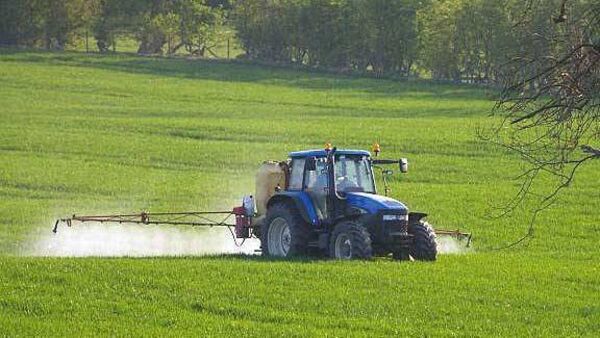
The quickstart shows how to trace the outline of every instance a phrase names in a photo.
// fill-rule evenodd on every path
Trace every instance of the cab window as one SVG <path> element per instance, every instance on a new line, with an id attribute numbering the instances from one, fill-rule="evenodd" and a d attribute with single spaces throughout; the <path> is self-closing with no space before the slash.
<path id="1" fill-rule="evenodd" d="M 300 159 L 293 159 L 292 161 L 290 177 L 289 186 L 289 190 L 302 190 L 303 175 L 305 163 L 305 158 Z"/>
<path id="2" fill-rule="evenodd" d="M 323 191 L 327 191 L 328 182 L 326 158 L 320 158 L 316 160 L 316 169 L 311 171 L 309 170 L 305 171 L 304 188 L 305 191 L 318 191 L 322 193 Z"/>

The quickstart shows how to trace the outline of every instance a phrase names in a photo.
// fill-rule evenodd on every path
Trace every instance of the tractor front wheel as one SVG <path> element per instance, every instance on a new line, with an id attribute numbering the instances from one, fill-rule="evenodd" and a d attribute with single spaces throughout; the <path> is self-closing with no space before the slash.
<path id="1" fill-rule="evenodd" d="M 270 207 L 267 212 L 264 229 L 261 229 L 261 248 L 263 255 L 283 257 L 306 254 L 310 229 L 306 223 L 294 208 L 284 203 L 277 203 Z"/>
<path id="2" fill-rule="evenodd" d="M 331 235 L 329 249 L 331 258 L 344 260 L 357 259 L 372 259 L 373 253 L 370 236 L 364 227 L 352 222 L 344 222 L 337 225 Z"/>
<path id="3" fill-rule="evenodd" d="M 418 223 L 409 224 L 408 233 L 414 235 L 414 241 L 412 246 L 409 251 L 410 255 L 416 260 L 431 261 L 436 261 L 437 251 L 436 236 L 432 227 L 426 222 L 419 221 Z"/>

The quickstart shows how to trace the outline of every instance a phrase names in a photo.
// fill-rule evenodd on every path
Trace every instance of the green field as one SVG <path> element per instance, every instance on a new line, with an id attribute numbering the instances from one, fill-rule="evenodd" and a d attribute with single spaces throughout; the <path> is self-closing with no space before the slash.
<path id="1" fill-rule="evenodd" d="M 490 207 L 505 202 L 516 193 L 519 183 L 513 180 L 522 166 L 517 158 L 477 139 L 474 129 L 489 126 L 493 93 L 471 87 L 346 77 L 214 61 L 14 51 L 0 49 L 0 310 L 0 334 L 9 336 L 72 335 L 279 335 L 378 336 L 403 335 L 434 336 L 598 336 L 600 329 L 600 176 L 596 162 L 584 168 L 554 206 L 537 217 L 534 240 L 510 250 L 491 250 L 515 240 L 525 232 L 532 214 L 523 207 L 508 217 L 489 219 Z M 344 148 L 368 148 L 378 139 L 386 158 L 409 157 L 410 172 L 392 180 L 392 196 L 406 202 L 411 209 L 429 212 L 429 222 L 443 228 L 460 228 L 474 233 L 473 249 L 465 254 L 442 254 L 436 263 L 402 262 L 380 259 L 370 262 L 341 262 L 303 259 L 290 261 L 272 260 L 254 256 L 118 258 L 40 258 L 36 240 L 50 232 L 54 219 L 76 213 L 151 211 L 228 208 L 236 204 L 244 193 L 252 192 L 255 169 L 264 159 L 284 159 L 288 151 L 322 147 L 327 141 Z"/>

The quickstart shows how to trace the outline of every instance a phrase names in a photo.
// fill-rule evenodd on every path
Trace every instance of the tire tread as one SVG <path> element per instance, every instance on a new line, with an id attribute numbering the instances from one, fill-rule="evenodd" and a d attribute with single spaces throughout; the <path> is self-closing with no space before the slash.
<path id="1" fill-rule="evenodd" d="M 286 218 L 292 237 L 292 242 L 287 256 L 295 256 L 307 254 L 308 246 L 308 242 L 310 235 L 310 228 L 295 208 L 287 203 L 280 202 L 274 204 L 268 209 L 266 218 L 264 222 L 264 229 L 261 229 L 261 234 L 260 238 L 261 242 L 261 250 L 263 255 L 270 255 L 268 248 L 268 235 L 270 224 L 274 218 L 279 217 Z"/>
<path id="2" fill-rule="evenodd" d="M 363 259 L 368 260 L 373 257 L 372 241 L 368 232 L 364 227 L 354 222 L 348 221 L 337 224 L 331 235 L 329 247 L 329 253 L 330 257 L 336 259 L 335 254 L 335 240 L 338 235 L 343 232 L 346 232 L 350 238 L 352 245 L 353 255 L 352 259 Z"/>
<path id="3" fill-rule="evenodd" d="M 429 261 L 435 261 L 437 254 L 437 248 L 435 231 L 428 222 L 420 222 L 409 225 L 408 232 L 414 236 L 414 243 L 409 252 L 412 257 L 416 260 Z"/>

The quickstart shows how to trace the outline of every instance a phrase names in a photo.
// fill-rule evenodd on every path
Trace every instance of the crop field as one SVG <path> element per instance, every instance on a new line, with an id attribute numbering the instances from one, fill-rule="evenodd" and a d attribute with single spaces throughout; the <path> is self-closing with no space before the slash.
<path id="1" fill-rule="evenodd" d="M 494 250 L 526 234 L 533 204 L 527 204 L 506 217 L 491 218 L 492 209 L 516 195 L 521 162 L 517 157 L 477 138 L 475 130 L 487 128 L 495 119 L 489 116 L 494 93 L 475 87 L 336 76 L 319 73 L 226 62 L 113 55 L 107 56 L 0 49 L 0 335 L 15 336 L 113 335 L 192 336 L 350 336 L 598 336 L 600 327 L 600 171 L 597 162 L 585 167 L 552 207 L 537 216 L 533 240 L 509 249 Z M 266 159 L 285 159 L 289 151 L 323 147 L 326 141 L 343 148 L 368 148 L 379 140 L 384 158 L 409 157 L 410 173 L 393 176 L 391 196 L 407 203 L 410 209 L 427 212 L 432 225 L 474 233 L 472 249 L 440 255 L 435 263 L 395 262 L 390 259 L 345 262 L 307 259 L 279 260 L 250 255 L 168 255 L 152 252 L 151 257 L 52 257 L 52 225 L 55 218 L 89 213 L 229 209 L 253 190 L 255 170 Z M 543 177 L 537 191 L 546 192 L 551 182 Z M 58 237 L 76 229 L 60 228 Z"/>

